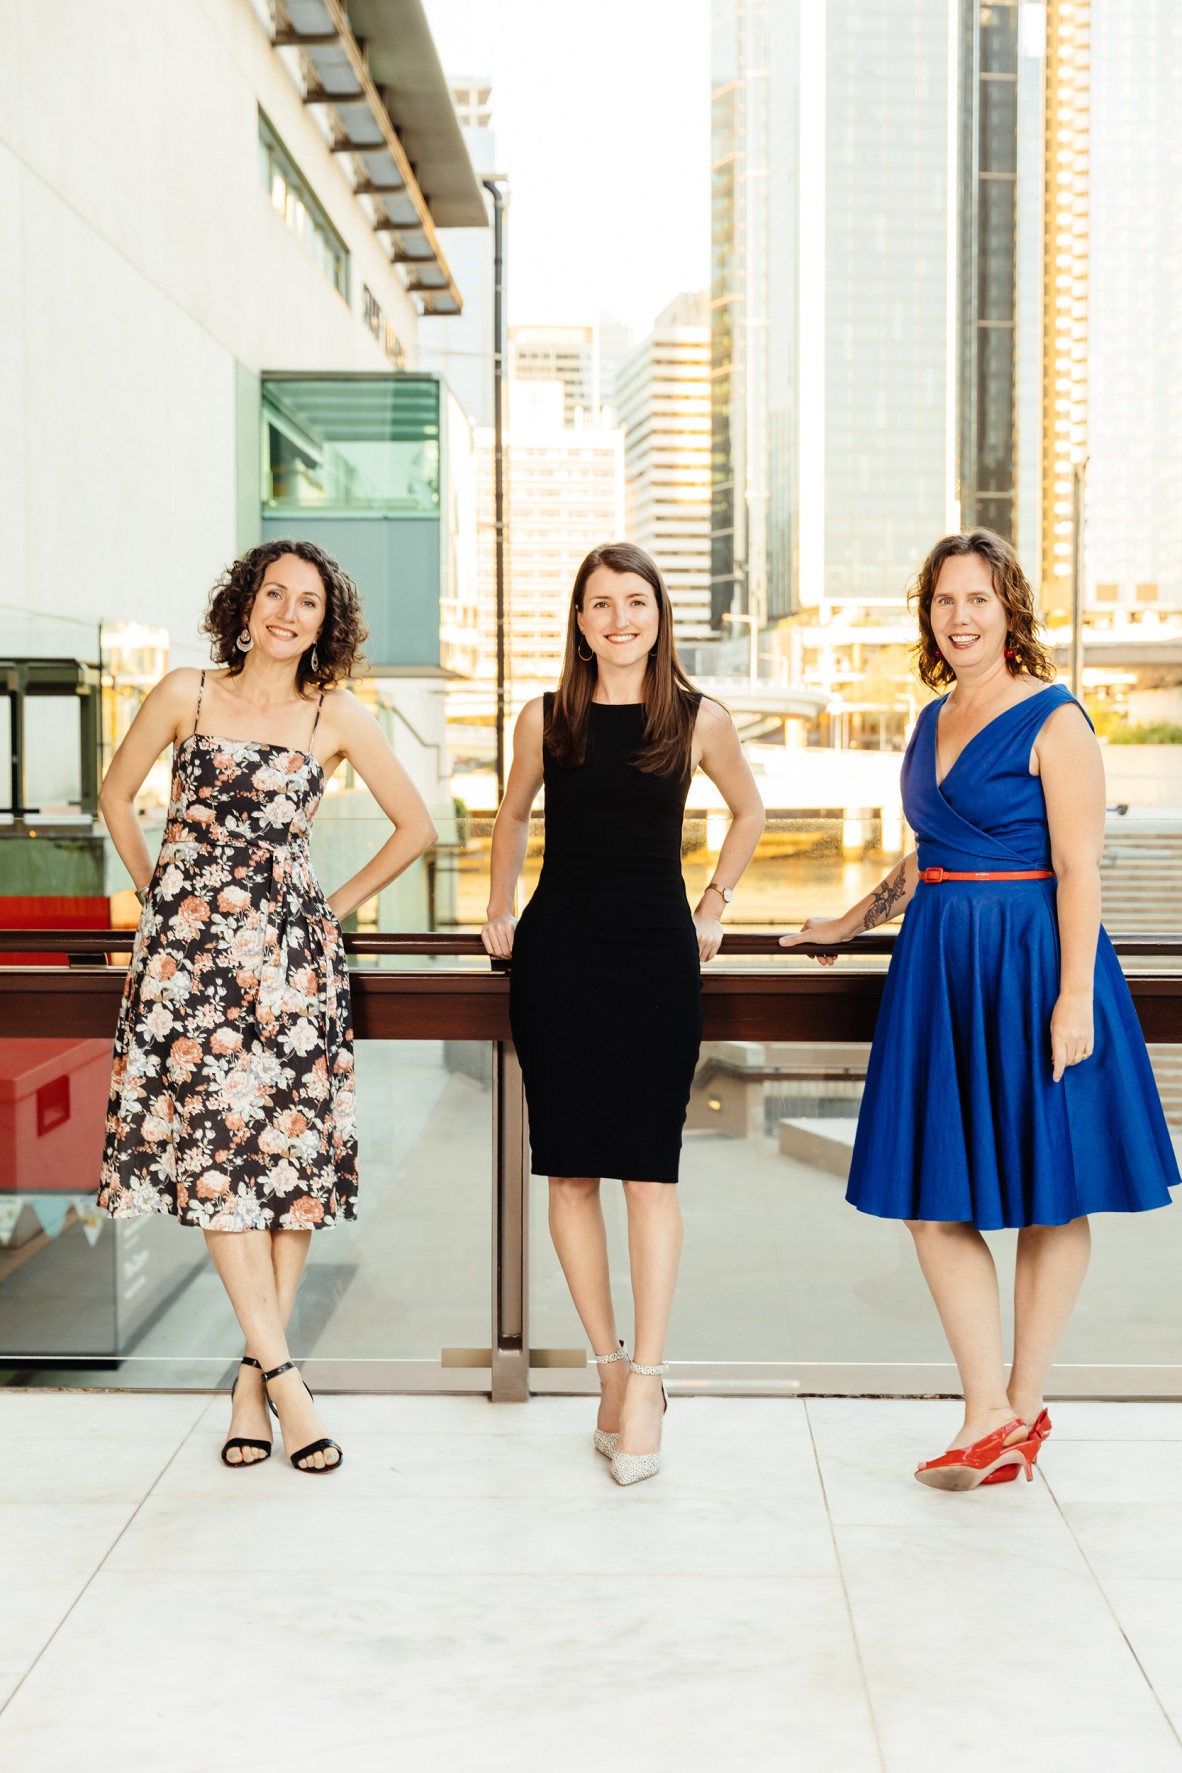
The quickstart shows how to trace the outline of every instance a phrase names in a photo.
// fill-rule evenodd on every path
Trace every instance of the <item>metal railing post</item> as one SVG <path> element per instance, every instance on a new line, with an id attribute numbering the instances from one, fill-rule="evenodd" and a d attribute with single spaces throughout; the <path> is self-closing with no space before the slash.
<path id="1" fill-rule="evenodd" d="M 492 1280 L 491 1393 L 493 1402 L 524 1402 L 529 1398 L 528 1286 L 528 1136 L 523 1078 L 515 1050 L 510 1040 L 493 1042 Z"/>

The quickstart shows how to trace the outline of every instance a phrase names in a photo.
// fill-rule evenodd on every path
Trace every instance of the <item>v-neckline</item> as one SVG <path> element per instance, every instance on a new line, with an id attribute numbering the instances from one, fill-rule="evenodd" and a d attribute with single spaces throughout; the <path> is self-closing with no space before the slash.
<path id="1" fill-rule="evenodd" d="M 1004 716 L 1050 692 L 1056 685 L 1051 684 L 1029 697 L 1024 697 L 1020 701 L 1002 709 L 969 738 L 942 777 L 939 774 L 939 730 L 940 714 L 951 692 L 947 692 L 936 706 L 936 714 L 933 723 L 933 777 L 937 791 L 942 793 L 945 785 L 969 749 Z"/>

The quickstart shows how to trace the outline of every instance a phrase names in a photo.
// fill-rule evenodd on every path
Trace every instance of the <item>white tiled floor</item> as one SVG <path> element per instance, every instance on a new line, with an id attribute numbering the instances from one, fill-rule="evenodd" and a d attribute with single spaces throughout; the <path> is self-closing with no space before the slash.
<path id="1" fill-rule="evenodd" d="M 1061 1404 L 1037 1480 L 955 1497 L 916 1486 L 909 1471 L 948 1438 L 956 1408 L 936 1402 L 674 1400 L 667 1422 L 665 1470 L 655 1482 L 621 1492 L 589 1447 L 590 1401 L 552 1398 L 514 1409 L 471 1398 L 325 1398 L 325 1414 L 348 1455 L 340 1475 L 309 1481 L 276 1458 L 258 1471 L 228 1472 L 216 1460 L 227 1412 L 224 1398 L 0 1392 L 0 1765 L 25 1773 L 211 1773 L 224 1767 L 381 1773 L 603 1773 L 765 1773 L 1069 1773 L 1182 1773 L 1182 1405 Z"/>

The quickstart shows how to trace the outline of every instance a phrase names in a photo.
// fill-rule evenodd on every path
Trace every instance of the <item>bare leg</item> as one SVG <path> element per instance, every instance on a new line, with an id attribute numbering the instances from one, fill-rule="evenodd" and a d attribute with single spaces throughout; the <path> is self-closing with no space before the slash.
<path id="1" fill-rule="evenodd" d="M 311 1230 L 280 1229 L 270 1232 L 271 1257 L 279 1316 L 285 1332 L 290 1319 L 311 1241 Z M 242 1365 L 238 1372 L 233 1398 L 229 1438 L 240 1436 L 252 1439 L 270 1439 L 270 1431 L 261 1370 Z M 227 1455 L 232 1462 L 250 1462 L 266 1456 L 251 1449 L 243 1449 Z M 248 1344 L 245 1353 L 259 1358 Z"/>
<path id="2" fill-rule="evenodd" d="M 908 1221 L 924 1276 L 935 1303 L 961 1379 L 965 1404 L 963 1424 L 949 1447 L 964 1448 L 1000 1426 L 1014 1415 L 1006 1395 L 998 1282 L 992 1255 L 983 1237 L 970 1223 Z"/>
<path id="3" fill-rule="evenodd" d="M 626 1180 L 624 1189 L 628 1212 L 630 1266 L 635 1315 L 635 1360 L 641 1365 L 659 1365 L 663 1361 L 666 1336 L 676 1283 L 683 1240 L 683 1228 L 676 1185 Z M 660 1448 L 663 1405 L 661 1379 L 630 1372 L 620 1423 L 619 1451 L 634 1454 L 655 1452 Z"/>
<path id="4" fill-rule="evenodd" d="M 281 1315 L 272 1256 L 271 1234 L 261 1231 L 204 1233 L 213 1263 L 224 1285 L 246 1340 L 246 1345 L 267 1371 L 289 1360 L 284 1323 Z M 272 1383 L 271 1394 L 280 1412 L 285 1444 L 292 1451 L 324 1436 L 324 1427 L 299 1375 L 293 1371 Z M 307 1463 L 320 1467 L 337 1462 L 337 1454 L 315 1454 Z"/>
<path id="5" fill-rule="evenodd" d="M 574 1303 L 594 1353 L 607 1354 L 616 1351 L 618 1344 L 611 1293 L 609 1265 L 598 1178 L 550 1178 L 549 1223 L 552 1239 Z M 618 1362 L 597 1369 L 602 1392 L 596 1426 L 608 1432 L 616 1432 L 627 1372 L 626 1363 Z"/>
<path id="6" fill-rule="evenodd" d="M 1030 1226 L 1019 1231 L 1015 1277 L 1015 1344 L 1008 1396 L 1013 1413 L 1032 1425 L 1043 1407 L 1043 1390 L 1056 1352 L 1080 1292 L 1089 1262 L 1091 1245 L 1089 1220 L 1083 1216 L 1060 1226 Z"/>

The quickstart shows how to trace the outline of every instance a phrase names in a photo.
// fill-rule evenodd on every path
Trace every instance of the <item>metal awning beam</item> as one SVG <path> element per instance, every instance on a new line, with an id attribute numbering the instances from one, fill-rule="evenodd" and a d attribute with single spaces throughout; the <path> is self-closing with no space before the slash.
<path id="1" fill-rule="evenodd" d="M 410 202 L 417 221 L 398 224 L 384 217 L 374 220 L 374 231 L 380 234 L 396 234 L 401 231 L 421 234 L 429 249 L 423 260 L 433 259 L 439 270 L 438 294 L 445 300 L 447 312 L 462 312 L 462 299 L 440 243 L 429 206 L 352 29 L 344 0 L 320 0 L 320 4 L 332 27 L 332 32 L 301 33 L 286 24 L 273 35 L 274 44 L 306 48 L 339 46 L 348 70 L 358 85 L 348 92 L 329 91 L 318 85 L 304 96 L 309 106 L 325 105 L 355 112 L 360 105 L 366 106 L 378 133 L 373 141 L 357 141 L 352 133 L 330 145 L 333 155 L 388 155 L 402 184 L 389 191 Z M 355 185 L 356 195 L 381 195 L 372 189 L 368 174 Z M 422 287 L 412 282 L 407 285 L 411 293 L 424 294 Z M 338 75 L 346 77 L 344 68 L 333 69 Z M 425 311 L 432 311 L 432 304 L 425 302 Z M 390 262 L 402 262 L 401 254 Z"/>

